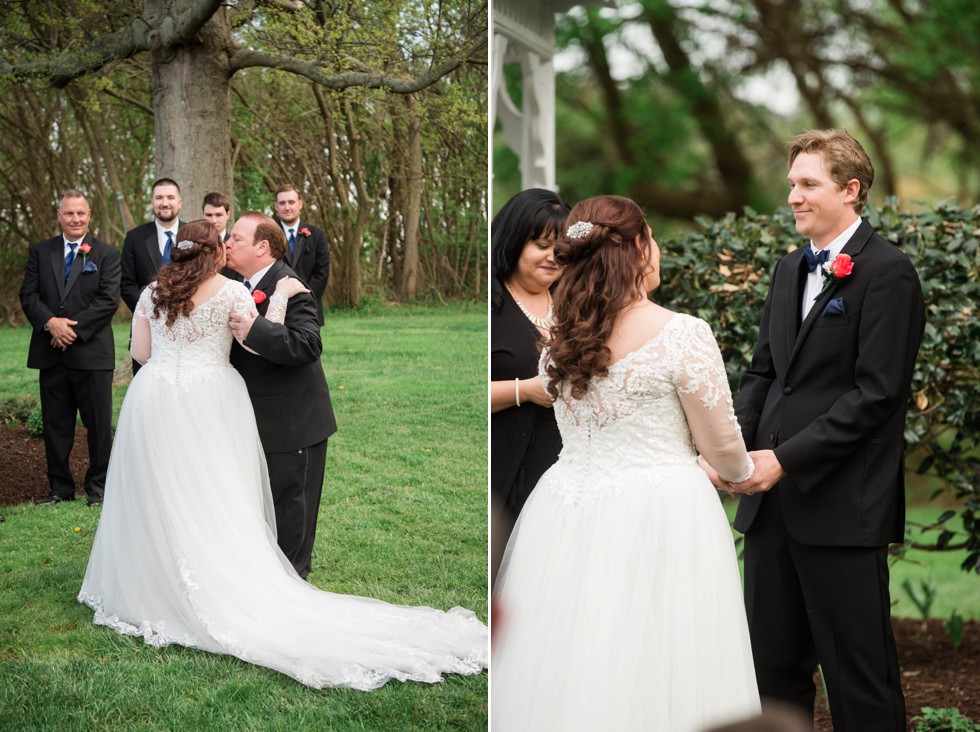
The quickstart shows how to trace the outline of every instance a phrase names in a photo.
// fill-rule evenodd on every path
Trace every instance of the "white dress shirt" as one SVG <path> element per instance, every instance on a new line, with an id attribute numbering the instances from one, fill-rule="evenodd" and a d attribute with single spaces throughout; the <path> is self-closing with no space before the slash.
<path id="1" fill-rule="evenodd" d="M 807 275 L 802 301 L 802 317 L 804 321 L 822 289 L 825 275 L 821 266 Z M 856 231 L 863 219 L 857 217 L 853 223 L 846 229 L 825 248 L 829 252 L 828 263 L 833 261 Z M 815 246 L 811 240 L 809 245 L 814 253 L 818 253 L 822 250 Z"/>

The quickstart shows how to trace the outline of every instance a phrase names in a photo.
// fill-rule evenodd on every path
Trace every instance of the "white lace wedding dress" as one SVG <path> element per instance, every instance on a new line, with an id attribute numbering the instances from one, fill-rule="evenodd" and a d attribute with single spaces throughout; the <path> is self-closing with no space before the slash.
<path id="1" fill-rule="evenodd" d="M 573 400 L 565 392 L 554 405 L 564 445 L 558 461 L 539 481 L 522 512 L 509 541 L 495 589 L 499 612 L 495 617 L 491 673 L 491 724 L 494 732 L 596 730 L 659 732 L 700 732 L 710 726 L 748 718 L 760 710 L 732 533 L 715 489 L 697 463 L 696 446 L 727 479 L 745 479 L 752 472 L 735 419 L 721 355 L 707 324 L 687 315 L 674 315 L 654 338 L 610 367 L 607 377 L 593 379 L 583 400 Z"/>
<path id="2" fill-rule="evenodd" d="M 280 671 L 313 688 L 341 686 L 362 690 L 376 689 L 390 679 L 437 682 L 443 673 L 478 674 L 487 664 L 488 629 L 469 610 L 398 606 L 367 598 L 335 594 L 319 590 L 300 579 L 276 545 L 273 507 L 264 457 L 245 383 L 229 362 L 232 334 L 227 325 L 229 313 L 252 307 L 251 297 L 240 283 L 229 281 L 212 297 L 167 329 L 164 317 L 153 319 L 148 288 L 141 297 L 134 319 L 149 318 L 153 356 L 134 378 L 122 408 L 113 446 L 101 518 L 79 599 L 95 611 L 94 622 L 160 647 L 173 643 L 231 656 Z"/>

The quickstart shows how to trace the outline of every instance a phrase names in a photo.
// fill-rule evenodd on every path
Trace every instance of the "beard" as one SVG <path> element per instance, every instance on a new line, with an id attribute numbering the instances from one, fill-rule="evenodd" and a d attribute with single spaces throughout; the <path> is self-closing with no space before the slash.
<path id="1" fill-rule="evenodd" d="M 159 210 L 154 210 L 154 214 L 158 221 L 165 223 L 173 222 L 178 217 L 178 210 L 172 209 L 166 212 Z"/>

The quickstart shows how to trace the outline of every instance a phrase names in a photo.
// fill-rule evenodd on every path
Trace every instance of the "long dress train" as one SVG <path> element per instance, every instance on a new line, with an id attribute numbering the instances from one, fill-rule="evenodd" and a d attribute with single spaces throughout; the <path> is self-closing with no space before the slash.
<path id="1" fill-rule="evenodd" d="M 95 610 L 94 621 L 159 647 L 172 643 L 235 656 L 247 662 L 275 669 L 315 688 L 340 686 L 369 691 L 390 680 L 437 682 L 443 673 L 478 674 L 487 664 L 488 631 L 472 612 L 458 607 L 446 612 L 426 607 L 395 606 L 374 599 L 323 592 L 301 580 L 276 545 L 274 513 L 266 465 L 245 383 L 228 361 L 232 335 L 227 325 L 229 312 L 249 309 L 252 299 L 240 283 L 229 281 L 212 297 L 167 329 L 164 318 L 153 318 L 148 289 L 143 293 L 134 318 L 148 318 L 152 337 L 152 357 L 133 379 L 121 410 L 108 473 L 104 508 L 78 600 Z"/>
<path id="2" fill-rule="evenodd" d="M 719 351 L 707 323 L 688 316 L 675 314 L 655 337 L 610 367 L 607 376 L 593 379 L 581 400 L 562 394 L 554 405 L 564 445 L 558 461 L 542 478 L 524 507 L 509 541 L 495 588 L 500 620 L 493 630 L 491 722 L 494 731 L 545 730 L 695 732 L 752 716 L 760 709 L 732 534 L 717 493 L 698 464 L 695 443 L 711 464 L 732 480 L 746 479 L 752 472 L 732 410 L 731 397 Z"/>

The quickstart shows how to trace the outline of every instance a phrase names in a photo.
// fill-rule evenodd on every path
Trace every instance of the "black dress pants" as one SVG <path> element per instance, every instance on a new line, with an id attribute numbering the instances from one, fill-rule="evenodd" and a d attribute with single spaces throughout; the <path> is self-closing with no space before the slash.
<path id="1" fill-rule="evenodd" d="M 112 441 L 111 430 L 112 400 L 112 370 L 88 370 L 72 369 L 60 363 L 49 368 L 40 370 L 39 383 L 48 475 L 51 493 L 61 498 L 74 497 L 75 487 L 69 464 L 69 458 L 74 441 L 76 415 L 80 414 L 88 433 L 89 466 L 84 481 L 84 489 L 90 497 L 103 497 Z"/>
<path id="2" fill-rule="evenodd" d="M 797 706 L 812 719 L 815 691 L 813 677 L 818 661 L 822 669 L 835 732 L 904 732 L 906 724 L 897 653 L 891 624 L 886 546 L 872 547 L 809 546 L 798 543 L 788 534 L 781 514 L 778 486 L 765 496 L 745 541 L 745 600 L 760 696 Z"/>

